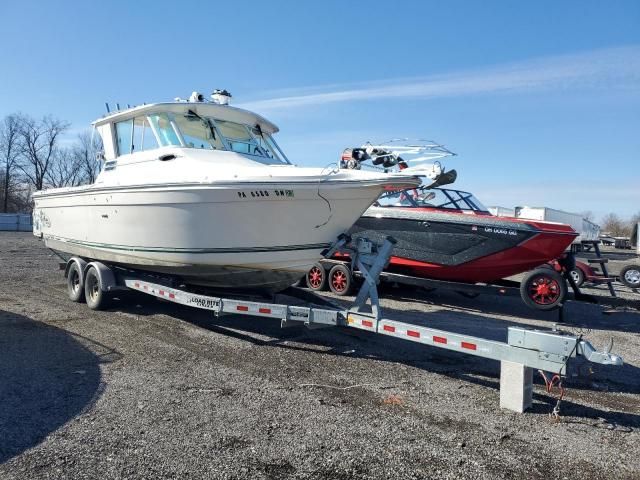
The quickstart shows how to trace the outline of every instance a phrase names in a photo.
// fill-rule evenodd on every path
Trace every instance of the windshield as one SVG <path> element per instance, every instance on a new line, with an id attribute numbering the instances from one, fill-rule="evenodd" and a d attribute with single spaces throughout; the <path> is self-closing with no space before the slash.
<path id="1" fill-rule="evenodd" d="M 208 150 L 227 150 L 249 156 L 252 160 L 266 164 L 290 164 L 285 155 L 270 135 L 262 131 L 260 125 L 250 126 L 243 124 L 199 115 L 190 109 L 186 114 L 157 113 L 146 116 L 137 117 L 135 121 L 129 120 L 117 123 L 116 128 L 117 143 L 119 155 L 122 155 L 142 150 L 142 143 L 148 144 L 150 150 L 153 140 L 158 142 L 152 147 L 177 146 Z M 138 131 L 142 136 L 137 140 Z"/>
<path id="2" fill-rule="evenodd" d="M 224 150 L 224 146 L 219 136 L 216 132 L 209 120 L 199 116 L 191 112 L 184 115 L 175 115 L 175 122 L 182 136 L 184 142 L 184 146 L 191 148 L 214 150 Z"/>
<path id="3" fill-rule="evenodd" d="M 269 164 L 278 163 L 288 163 L 282 152 L 277 146 L 270 135 L 263 132 L 259 125 L 251 127 L 246 125 L 225 120 L 215 119 L 211 120 L 223 138 L 229 150 L 239 153 L 252 156 L 254 160 Z"/>
<path id="4" fill-rule="evenodd" d="M 470 193 L 461 191 L 445 189 L 420 187 L 399 192 L 392 192 L 384 194 L 377 201 L 377 206 L 388 207 L 422 207 L 443 209 L 486 212 L 488 211 L 481 202 Z"/>

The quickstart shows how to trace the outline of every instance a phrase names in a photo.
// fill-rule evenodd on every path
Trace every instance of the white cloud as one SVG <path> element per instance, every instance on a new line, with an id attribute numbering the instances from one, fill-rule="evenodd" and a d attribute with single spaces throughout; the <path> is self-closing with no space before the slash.
<path id="1" fill-rule="evenodd" d="M 274 97 L 245 103 L 238 106 L 262 112 L 306 107 L 314 105 L 391 98 L 434 98 L 493 93 L 524 92 L 548 89 L 563 90 L 570 88 L 594 88 L 602 90 L 640 90 L 640 45 L 597 50 L 578 54 L 548 57 L 476 70 L 418 78 L 407 78 L 381 82 L 371 82 L 355 85 L 333 85 L 289 92 L 278 91 Z"/>

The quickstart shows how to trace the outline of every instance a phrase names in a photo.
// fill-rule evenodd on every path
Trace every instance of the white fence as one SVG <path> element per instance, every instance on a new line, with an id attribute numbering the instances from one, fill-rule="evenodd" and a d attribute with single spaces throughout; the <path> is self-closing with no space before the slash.
<path id="1" fill-rule="evenodd" d="M 0 231 L 20 231 L 29 232 L 33 230 L 32 223 L 32 216 L 29 214 L 0 214 Z"/>

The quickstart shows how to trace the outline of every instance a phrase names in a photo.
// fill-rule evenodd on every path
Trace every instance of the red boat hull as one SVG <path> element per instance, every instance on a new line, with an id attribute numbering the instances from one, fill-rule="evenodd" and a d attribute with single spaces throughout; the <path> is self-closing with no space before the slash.
<path id="1" fill-rule="evenodd" d="M 425 278 L 471 283 L 490 283 L 530 270 L 562 255 L 578 234 L 568 225 L 492 216 L 487 214 L 447 212 L 426 208 L 398 209 L 376 209 L 364 215 L 352 230 L 352 234 L 372 238 L 390 235 L 399 241 L 386 271 Z"/>

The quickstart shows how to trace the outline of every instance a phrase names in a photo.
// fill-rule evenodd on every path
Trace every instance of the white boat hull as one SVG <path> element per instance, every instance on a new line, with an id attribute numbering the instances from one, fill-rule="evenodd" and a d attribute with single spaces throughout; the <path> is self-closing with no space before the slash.
<path id="1" fill-rule="evenodd" d="M 379 180 L 366 185 L 356 182 L 294 183 L 290 182 L 251 184 L 193 184 L 129 187 L 83 187 L 40 194 L 35 197 L 34 220 L 34 233 L 41 236 L 49 248 L 90 259 L 100 260 L 149 271 L 179 276 L 185 283 L 215 287 L 281 289 L 294 282 L 321 256 L 321 252 L 352 225 L 383 190 L 386 182 Z"/>

